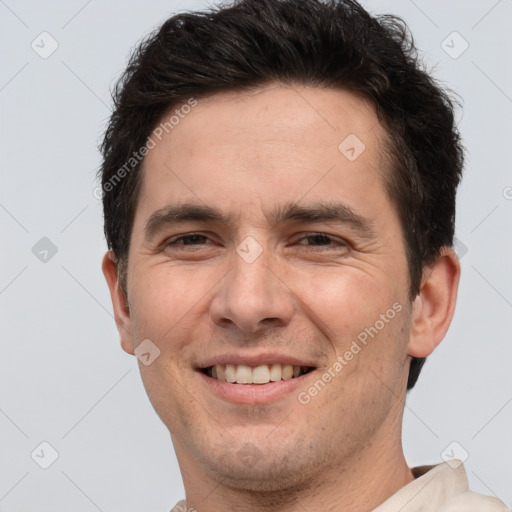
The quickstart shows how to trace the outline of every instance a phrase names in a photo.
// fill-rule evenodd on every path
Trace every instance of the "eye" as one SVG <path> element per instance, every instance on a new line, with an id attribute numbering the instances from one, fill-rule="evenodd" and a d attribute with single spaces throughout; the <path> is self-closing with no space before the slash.
<path id="1" fill-rule="evenodd" d="M 343 239 L 322 233 L 310 233 L 298 240 L 298 245 L 310 247 L 317 247 L 328 249 L 334 249 L 338 248 L 347 247 L 348 245 Z"/>
<path id="2" fill-rule="evenodd" d="M 205 241 L 209 240 L 207 236 L 197 233 L 189 233 L 191 234 L 182 235 L 175 237 L 171 238 L 165 242 L 165 246 L 192 246 L 201 245 L 205 243 Z"/>

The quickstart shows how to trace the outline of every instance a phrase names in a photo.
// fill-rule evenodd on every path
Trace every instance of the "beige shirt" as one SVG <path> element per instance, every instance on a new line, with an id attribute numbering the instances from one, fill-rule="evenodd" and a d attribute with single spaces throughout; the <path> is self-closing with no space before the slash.
<path id="1" fill-rule="evenodd" d="M 466 473 L 462 462 L 455 460 L 451 460 L 435 466 L 422 466 L 411 469 L 416 479 L 405 486 L 372 511 L 375 512 L 509 512 L 504 504 L 497 498 L 482 495 L 469 491 Z M 194 509 L 187 511 L 185 501 L 181 499 L 170 512 L 195 512 Z"/>
<path id="2" fill-rule="evenodd" d="M 416 479 L 401 489 L 376 508 L 373 512 L 507 512 L 505 505 L 497 498 L 478 494 L 469 490 L 466 472 L 462 462 L 454 459 L 435 466 L 422 466 L 411 469 Z"/>

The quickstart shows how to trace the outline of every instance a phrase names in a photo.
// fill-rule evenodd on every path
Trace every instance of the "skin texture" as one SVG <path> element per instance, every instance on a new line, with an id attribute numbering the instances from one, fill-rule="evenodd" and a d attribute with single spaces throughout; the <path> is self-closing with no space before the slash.
<path id="1" fill-rule="evenodd" d="M 404 245 L 398 217 L 384 187 L 383 173 L 389 172 L 384 155 L 386 135 L 371 104 L 346 91 L 276 84 L 254 90 L 218 94 L 198 100 L 198 105 L 145 157 L 142 189 L 135 216 L 128 261 L 127 298 L 123 295 L 117 279 L 114 254 L 107 252 L 102 267 L 109 286 L 123 350 L 131 354 L 142 341 L 149 338 L 160 350 L 160 356 L 150 365 L 139 364 L 143 382 L 153 406 L 171 433 L 184 481 L 188 506 L 201 512 L 221 510 L 257 510 L 271 506 L 276 510 L 370 511 L 413 479 L 401 447 L 401 426 L 410 358 L 428 356 L 446 334 L 454 310 L 460 270 L 455 252 L 445 247 L 434 265 L 425 269 L 421 290 L 413 303 L 408 300 L 409 277 Z M 277 351 L 307 361 L 316 367 L 297 390 L 270 403 L 256 405 L 234 404 L 213 394 L 196 368 L 207 357 L 240 352 L 254 354 Z M 275 208 L 294 202 L 305 208 L 320 203 L 341 202 L 366 219 L 373 233 L 363 233 L 347 222 L 332 220 L 276 223 L 267 218 Z M 194 220 L 165 227 L 150 240 L 144 238 L 144 227 L 154 211 L 178 202 L 209 205 L 232 217 L 232 225 Z M 376 323 L 394 304 L 402 307 L 368 342 L 307 404 L 299 403 L 298 392 L 306 392 L 350 347 L 359 334 Z M 351 133 L 365 144 L 365 150 L 352 162 L 337 147 Z M 244 260 L 235 249 L 250 235 L 263 251 L 251 264 Z M 178 235 L 201 234 L 198 238 L 176 240 Z M 323 232 L 328 238 L 311 236 Z"/>

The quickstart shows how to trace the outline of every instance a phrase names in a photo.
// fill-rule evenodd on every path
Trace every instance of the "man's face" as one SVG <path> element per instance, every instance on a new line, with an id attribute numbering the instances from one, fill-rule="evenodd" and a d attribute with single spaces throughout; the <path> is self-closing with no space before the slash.
<path id="1" fill-rule="evenodd" d="M 331 467 L 346 467 L 366 450 L 382 448 L 399 424 L 408 370 L 407 344 L 409 337 L 408 269 L 399 221 L 385 189 L 384 131 L 371 105 L 346 91 L 275 85 L 251 92 L 225 93 L 203 99 L 152 149 L 144 161 L 143 182 L 134 222 L 129 255 L 127 287 L 131 335 L 124 334 L 123 346 L 130 352 L 148 338 L 161 352 L 151 365 L 140 364 L 142 378 L 152 404 L 171 433 L 182 469 L 201 471 L 234 487 L 277 489 L 304 481 L 314 472 Z M 282 379 L 263 384 L 228 383 L 212 377 L 207 368 L 219 364 L 231 380 L 238 364 L 258 369 L 239 368 L 238 379 Z M 176 222 L 148 222 L 155 212 L 187 212 L 190 206 L 196 207 L 190 216 L 168 215 Z M 289 380 L 284 365 L 314 370 Z M 203 209 L 220 215 L 208 218 Z"/>

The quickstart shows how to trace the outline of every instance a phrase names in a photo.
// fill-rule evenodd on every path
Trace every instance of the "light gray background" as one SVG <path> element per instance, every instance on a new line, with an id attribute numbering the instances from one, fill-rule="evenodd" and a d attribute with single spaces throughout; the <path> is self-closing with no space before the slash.
<path id="1" fill-rule="evenodd" d="M 121 350 L 100 265 L 106 247 L 102 232 L 101 204 L 94 196 L 95 172 L 100 162 L 97 146 L 109 114 L 109 89 L 124 67 L 131 47 L 143 36 L 177 10 L 205 7 L 205 1 L 70 1 L 0 0 L 0 38 L 2 61 L 0 78 L 2 182 L 0 189 L 1 256 L 0 287 L 1 341 L 0 376 L 0 511 L 167 511 L 185 494 L 169 436 L 148 401 L 139 376 L 136 361 Z M 470 455 L 465 463 L 473 490 L 497 496 L 512 508 L 511 462 L 512 388 L 511 381 L 512 331 L 512 175 L 510 163 L 512 100 L 512 72 L 510 68 L 512 0 L 451 1 L 395 0 L 384 3 L 374 0 L 363 2 L 371 11 L 397 13 L 407 21 L 428 65 L 435 68 L 435 76 L 463 97 L 466 109 L 458 117 L 468 151 L 465 177 L 459 193 L 457 235 L 467 252 L 461 257 L 463 271 L 456 314 L 446 339 L 429 360 L 405 407 L 404 450 L 410 465 L 440 462 L 443 454 Z M 46 471 L 36 464 L 30 454 L 45 440 L 57 450 L 59 457 Z M 30 47 L 45 30 L 58 42 L 59 48 L 45 60 Z M 42 237 L 48 237 L 59 251 L 45 263 L 39 260 L 31 250 Z M 453 56 L 464 45 L 455 30 L 469 43 L 469 48 L 455 60 L 441 46 L 444 40 Z"/>

